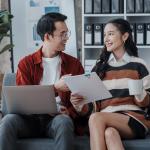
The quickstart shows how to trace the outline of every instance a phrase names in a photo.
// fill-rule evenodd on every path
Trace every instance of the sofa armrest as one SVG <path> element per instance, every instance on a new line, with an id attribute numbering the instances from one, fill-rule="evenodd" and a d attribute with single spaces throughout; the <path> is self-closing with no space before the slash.
<path id="1" fill-rule="evenodd" d="M 2 118 L 2 111 L 0 111 L 0 121 Z"/>

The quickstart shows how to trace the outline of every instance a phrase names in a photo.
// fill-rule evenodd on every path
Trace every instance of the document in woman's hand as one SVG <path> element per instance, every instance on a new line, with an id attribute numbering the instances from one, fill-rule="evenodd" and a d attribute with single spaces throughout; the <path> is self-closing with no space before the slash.
<path id="1" fill-rule="evenodd" d="M 64 78 L 65 82 L 71 91 L 72 93 L 76 93 L 84 97 L 85 99 L 84 104 L 99 100 L 107 99 L 112 97 L 111 93 L 108 91 L 103 83 L 95 72 L 93 72 L 89 74 L 85 74 L 73 76 L 67 76 Z"/>

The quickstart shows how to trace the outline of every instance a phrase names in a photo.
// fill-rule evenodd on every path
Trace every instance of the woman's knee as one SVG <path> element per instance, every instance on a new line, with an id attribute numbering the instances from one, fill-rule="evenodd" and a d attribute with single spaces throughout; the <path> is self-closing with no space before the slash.
<path id="1" fill-rule="evenodd" d="M 109 127 L 105 129 L 105 139 L 109 139 L 112 140 L 114 136 L 118 135 L 116 136 L 118 136 L 119 132 L 114 128 L 113 127 Z"/>
<path id="2" fill-rule="evenodd" d="M 105 119 L 103 113 L 99 112 L 98 112 L 91 114 L 91 115 L 89 119 L 89 127 L 100 126 L 100 124 L 104 124 L 105 123 Z"/>

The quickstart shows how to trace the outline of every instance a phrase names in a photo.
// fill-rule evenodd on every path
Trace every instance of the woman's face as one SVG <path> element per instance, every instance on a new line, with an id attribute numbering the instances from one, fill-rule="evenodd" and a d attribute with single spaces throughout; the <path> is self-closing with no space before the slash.
<path id="1" fill-rule="evenodd" d="M 126 40 L 124 36 L 118 29 L 116 26 L 111 23 L 109 23 L 105 26 L 104 31 L 104 43 L 107 49 L 107 51 L 112 52 L 114 52 L 120 50 L 124 50 L 124 41 Z"/>

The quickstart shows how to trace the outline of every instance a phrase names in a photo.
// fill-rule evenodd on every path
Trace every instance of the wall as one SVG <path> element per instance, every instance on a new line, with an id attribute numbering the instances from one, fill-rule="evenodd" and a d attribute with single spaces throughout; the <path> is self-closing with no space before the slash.
<path id="1" fill-rule="evenodd" d="M 82 24 L 82 19 L 81 10 L 82 6 L 81 3 L 82 5 L 82 0 L 74 0 L 75 4 L 75 20 L 76 24 L 77 38 L 77 46 L 78 52 L 77 54 L 78 58 L 81 58 L 81 54 L 82 40 L 82 27 L 81 22 Z M 10 56 L 10 52 L 8 51 L 6 52 L 1 55 L 0 56 L 0 72 L 4 73 L 7 72 L 11 72 L 11 67 Z M 8 0 L 0 0 L 0 9 L 2 10 L 7 9 L 8 11 Z M 7 42 L 9 42 L 9 38 L 5 38 L 0 45 L 0 47 L 6 43 Z"/>
<path id="2" fill-rule="evenodd" d="M 5 52 L 0 55 L 0 73 L 11 72 L 11 67 L 10 56 L 10 52 L 8 51 Z M 8 0 L 0 0 L 0 10 L 6 10 L 4 9 L 8 10 Z M 0 43 L 0 49 L 5 45 L 8 43 L 9 43 L 10 39 L 8 38 L 4 38 L 2 41 L 2 43 Z"/>

